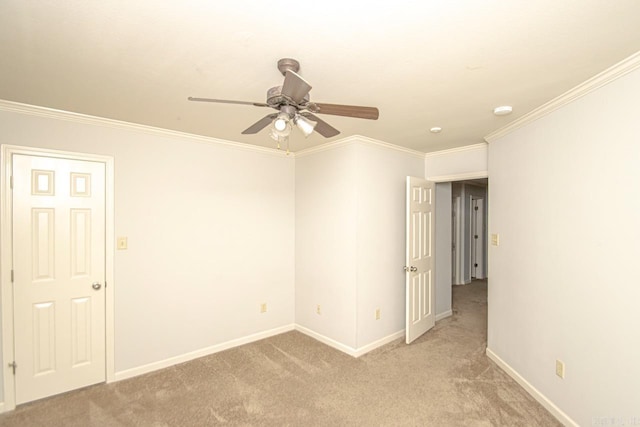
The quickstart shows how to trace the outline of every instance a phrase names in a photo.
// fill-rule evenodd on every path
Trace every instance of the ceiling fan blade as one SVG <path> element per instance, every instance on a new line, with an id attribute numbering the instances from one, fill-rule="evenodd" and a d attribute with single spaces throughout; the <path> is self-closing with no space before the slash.
<path id="1" fill-rule="evenodd" d="M 314 103 L 317 109 L 313 110 L 315 113 L 326 114 L 350 117 L 374 120 L 379 119 L 379 110 L 374 107 L 370 107 L 346 105 L 319 103 Z"/>
<path id="2" fill-rule="evenodd" d="M 243 131 L 242 134 L 255 134 L 257 133 L 267 126 L 272 123 L 272 122 L 277 116 L 277 112 L 266 116 Z"/>
<path id="3" fill-rule="evenodd" d="M 250 102 L 243 101 L 225 100 L 206 98 L 188 97 L 188 101 L 206 102 L 219 103 L 236 104 L 245 105 L 250 105 L 262 107 L 269 107 L 269 105 L 264 103 Z"/>
<path id="4" fill-rule="evenodd" d="M 299 104 L 309 92 L 313 88 L 303 78 L 296 73 L 288 69 L 285 74 L 285 79 L 283 84 L 281 94 L 290 97 L 296 104 Z"/>
<path id="5" fill-rule="evenodd" d="M 329 138 L 340 134 L 340 131 L 339 131 L 324 121 L 313 114 L 306 112 L 305 112 L 299 114 L 310 119 L 318 123 L 317 124 L 314 129 L 318 133 L 326 138 Z"/>

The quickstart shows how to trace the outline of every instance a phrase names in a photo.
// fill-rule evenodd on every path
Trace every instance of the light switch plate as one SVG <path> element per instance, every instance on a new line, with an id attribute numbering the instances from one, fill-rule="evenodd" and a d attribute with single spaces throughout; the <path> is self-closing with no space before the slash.
<path id="1" fill-rule="evenodd" d="M 499 246 L 499 234 L 491 234 L 491 244 L 494 246 Z"/>
<path id="2" fill-rule="evenodd" d="M 117 249 L 120 250 L 125 250 L 128 248 L 128 244 L 127 237 L 118 237 L 117 240 Z"/>

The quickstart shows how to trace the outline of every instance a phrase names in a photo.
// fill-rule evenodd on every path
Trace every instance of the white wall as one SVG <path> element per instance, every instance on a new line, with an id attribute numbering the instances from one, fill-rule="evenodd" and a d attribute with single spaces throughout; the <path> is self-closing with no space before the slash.
<path id="1" fill-rule="evenodd" d="M 404 330 L 405 294 L 403 265 L 405 261 L 405 180 L 407 175 L 422 176 L 424 164 L 423 156 L 393 148 L 357 136 L 331 147 L 298 155 L 296 159 L 296 324 L 321 339 L 353 354 L 366 346 Z M 381 311 L 381 320 L 375 320 L 375 311 L 379 307 Z M 322 307 L 322 314 L 318 315 L 315 308 L 319 303 Z"/>
<path id="2" fill-rule="evenodd" d="M 356 301 L 357 245 L 356 238 L 357 204 L 356 145 L 346 144 L 335 148 L 296 158 L 295 187 L 296 228 L 295 245 L 295 320 L 296 324 L 351 348 L 356 348 Z M 321 315 L 315 310 L 321 305 Z"/>
<path id="3" fill-rule="evenodd" d="M 357 221 L 357 348 L 361 348 L 405 329 L 406 311 L 405 273 L 403 267 L 406 263 L 406 176 L 423 177 L 423 155 L 417 155 L 378 145 L 361 143 L 357 147 L 358 194 Z M 375 320 L 375 311 L 379 307 L 381 315 L 380 320 Z"/>
<path id="4" fill-rule="evenodd" d="M 425 170 L 427 179 L 439 182 L 453 181 L 471 178 L 482 178 L 487 176 L 488 165 L 487 164 L 487 144 L 482 143 L 449 150 L 427 153 L 425 159 Z"/>
<path id="5" fill-rule="evenodd" d="M 128 236 L 129 249 L 115 253 L 115 363 L 116 373 L 198 350 L 256 333 L 294 324 L 294 158 L 220 144 L 198 142 L 190 138 L 21 114 L 0 109 L 0 143 L 108 155 L 115 158 L 115 236 Z M 259 307 L 265 301 L 268 305 L 268 312 L 260 315 Z"/>
<path id="6" fill-rule="evenodd" d="M 603 417 L 614 418 L 617 425 L 630 425 L 640 417 L 640 340 L 640 287 L 636 281 L 640 236 L 640 119 L 640 70 L 636 70 L 492 143 L 489 149 L 490 233 L 500 233 L 500 247 L 490 246 L 489 266 L 490 270 L 488 342 L 489 349 L 561 411 L 579 425 L 601 425 Z M 566 363 L 566 377 L 563 381 L 555 375 L 555 359 Z"/>

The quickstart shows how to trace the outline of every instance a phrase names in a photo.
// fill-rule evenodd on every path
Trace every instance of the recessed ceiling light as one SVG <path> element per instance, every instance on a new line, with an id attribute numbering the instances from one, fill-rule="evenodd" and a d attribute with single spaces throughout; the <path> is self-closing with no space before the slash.
<path id="1" fill-rule="evenodd" d="M 512 107 L 510 106 L 499 106 L 494 109 L 493 112 L 496 116 L 500 116 L 507 115 L 511 113 L 512 113 Z"/>
<path id="2" fill-rule="evenodd" d="M 443 130 L 442 129 L 441 127 L 432 127 L 430 130 L 430 132 L 435 133 L 439 133 Z"/>

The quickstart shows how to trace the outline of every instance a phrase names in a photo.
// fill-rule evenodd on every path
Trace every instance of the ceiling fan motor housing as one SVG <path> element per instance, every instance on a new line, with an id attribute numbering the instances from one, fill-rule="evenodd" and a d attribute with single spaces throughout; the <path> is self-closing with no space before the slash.
<path id="1" fill-rule="evenodd" d="M 273 108 L 278 109 L 283 105 L 290 105 L 294 106 L 299 107 L 308 103 L 310 99 L 309 94 L 305 95 L 301 103 L 297 104 L 292 100 L 288 97 L 282 95 L 282 86 L 276 86 L 269 89 L 267 93 L 267 99 L 266 103 Z"/>

